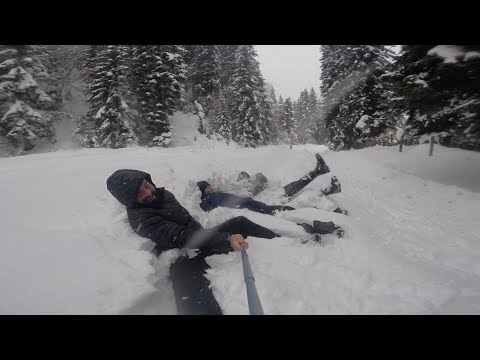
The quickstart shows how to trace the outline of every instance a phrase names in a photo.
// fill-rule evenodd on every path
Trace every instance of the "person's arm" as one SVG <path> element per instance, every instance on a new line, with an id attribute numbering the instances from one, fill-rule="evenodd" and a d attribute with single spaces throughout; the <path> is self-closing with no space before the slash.
<path id="1" fill-rule="evenodd" d="M 200 204 L 201 209 L 205 211 L 205 212 L 209 212 L 217 207 L 219 205 L 215 206 L 210 199 L 210 197 L 207 197 L 203 199 Z"/>
<path id="2" fill-rule="evenodd" d="M 137 221 L 135 231 L 139 235 L 148 238 L 163 248 L 187 248 L 196 249 L 207 248 L 213 250 L 224 250 L 230 247 L 229 241 L 230 233 L 222 232 L 218 232 L 211 230 L 203 229 L 195 230 L 166 220 L 160 216 L 155 214 L 150 215 L 146 214 L 142 214 L 142 218 Z"/>
<path id="3" fill-rule="evenodd" d="M 210 200 L 215 207 L 239 208 L 245 208 L 248 203 L 249 203 L 251 199 L 246 197 L 241 197 L 233 194 L 227 193 L 215 193 L 210 196 Z"/>

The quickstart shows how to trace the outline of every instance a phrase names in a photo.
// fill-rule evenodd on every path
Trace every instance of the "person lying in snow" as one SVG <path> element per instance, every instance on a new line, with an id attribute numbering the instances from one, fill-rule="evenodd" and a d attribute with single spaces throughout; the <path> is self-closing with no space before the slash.
<path id="1" fill-rule="evenodd" d="M 215 254 L 227 253 L 231 251 L 240 251 L 243 247 L 248 248 L 248 243 L 244 240 L 249 236 L 270 239 L 281 236 L 271 230 L 257 224 L 242 216 L 233 218 L 221 224 L 209 229 L 204 229 L 177 200 L 173 194 L 163 188 L 157 188 L 148 173 L 136 170 L 117 170 L 107 180 L 107 189 L 120 203 L 126 207 L 128 219 L 131 226 L 138 235 L 152 240 L 155 244 L 154 252 L 158 257 L 163 251 L 176 248 L 199 249 L 199 254 L 192 258 L 183 255 L 171 266 L 170 271 L 177 307 L 178 314 L 207 314 L 222 315 L 221 310 L 210 289 L 208 280 L 203 276 L 208 265 L 205 261 L 205 257 Z"/>
<path id="2" fill-rule="evenodd" d="M 128 219 L 131 226 L 138 235 L 150 239 L 156 244 L 154 252 L 158 257 L 163 251 L 178 248 L 200 249 L 200 254 L 192 259 L 181 257 L 173 264 L 170 270 L 177 306 L 178 314 L 222 314 L 221 310 L 208 287 L 208 282 L 203 275 L 208 266 L 204 260 L 205 257 L 215 253 L 227 253 L 234 250 L 239 252 L 243 246 L 249 247 L 245 239 L 249 236 L 269 239 L 281 236 L 274 232 L 251 221 L 245 217 L 236 217 L 210 229 L 204 229 L 176 199 L 174 195 L 163 188 L 156 188 L 149 174 L 138 170 L 118 170 L 107 179 L 107 189 L 118 201 L 126 207 Z"/>
<path id="3" fill-rule="evenodd" d="M 293 207 L 281 205 L 266 205 L 265 203 L 254 200 L 248 197 L 241 197 L 233 194 L 222 192 L 215 192 L 211 185 L 206 181 L 201 181 L 196 184 L 202 193 L 200 206 L 205 212 L 209 212 L 218 207 L 223 207 L 245 209 L 269 215 L 273 215 L 278 211 L 285 211 L 296 210 Z M 284 186 L 285 196 L 291 197 L 297 193 L 319 176 L 330 172 L 329 168 L 322 157 L 316 153 L 317 164 L 314 170 L 300 179 Z M 330 186 L 322 191 L 323 195 L 327 196 L 332 194 L 341 192 L 341 186 L 336 177 L 332 177 Z M 263 174 L 259 173 L 255 177 L 255 182 L 253 185 L 253 193 L 255 194 L 263 190 L 265 185 L 268 181 Z M 252 179 L 245 171 L 239 174 L 239 180 Z M 348 212 L 337 207 L 334 212 L 346 214 Z"/>

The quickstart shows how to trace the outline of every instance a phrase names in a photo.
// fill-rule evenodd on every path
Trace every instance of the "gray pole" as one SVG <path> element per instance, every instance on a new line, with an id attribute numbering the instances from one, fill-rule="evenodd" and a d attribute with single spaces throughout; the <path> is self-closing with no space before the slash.
<path id="1" fill-rule="evenodd" d="M 258 295 L 257 290 L 255 285 L 255 281 L 245 248 L 244 247 L 241 251 L 243 266 L 245 285 L 246 283 L 247 296 L 249 308 L 250 315 L 264 315 L 264 314 L 260 299 Z"/>

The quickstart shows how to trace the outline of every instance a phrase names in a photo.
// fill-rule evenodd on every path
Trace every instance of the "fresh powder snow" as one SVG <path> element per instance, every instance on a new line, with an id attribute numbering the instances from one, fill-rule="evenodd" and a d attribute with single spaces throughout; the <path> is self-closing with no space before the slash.
<path id="1" fill-rule="evenodd" d="M 211 227 L 234 216 L 242 215 L 279 233 L 282 238 L 270 239 L 248 238 L 248 253 L 265 314 L 480 314 L 480 211 L 480 153 L 435 146 L 434 156 L 428 157 L 428 145 L 406 146 L 400 154 L 397 147 L 378 147 L 332 153 L 323 145 L 270 146 L 252 149 L 208 139 L 196 132 L 198 116 L 177 113 L 172 118 L 172 148 L 81 149 L 61 151 L 0 159 L 0 180 L 2 184 L 2 205 L 0 209 L 0 314 L 176 314 L 176 309 L 168 268 L 185 251 L 177 249 L 163 253 L 158 259 L 151 254 L 152 242 L 136 235 L 129 225 L 125 209 L 106 190 L 106 179 L 117 169 L 139 169 L 150 173 L 155 184 L 172 192 L 203 226 Z M 239 171 L 262 172 L 269 180 L 268 187 L 254 198 L 272 205 L 288 204 L 299 210 L 269 216 L 239 209 L 218 208 L 208 214 L 199 209 L 200 193 L 195 182 L 206 179 L 216 189 L 244 195 L 249 193 L 236 181 Z M 206 258 L 211 268 L 205 276 L 211 281 L 214 294 L 225 314 L 249 314 L 240 253 L 232 253 Z M 317 178 L 289 203 L 283 195 L 282 186 L 303 176 L 315 167 L 315 152 L 321 153 L 332 172 Z M 345 237 L 323 236 L 322 243 L 301 243 L 308 235 L 296 222 L 333 221 L 345 229 Z M 341 183 L 343 192 L 326 197 L 320 195 L 334 174 Z M 348 209 L 348 216 L 330 212 L 337 206 Z M 188 251 L 189 256 L 195 256 L 195 251 Z"/>

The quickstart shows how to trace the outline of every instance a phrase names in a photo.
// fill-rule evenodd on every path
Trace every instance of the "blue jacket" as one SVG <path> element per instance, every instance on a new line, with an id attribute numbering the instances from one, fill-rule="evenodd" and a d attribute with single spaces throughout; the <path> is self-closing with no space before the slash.
<path id="1" fill-rule="evenodd" d="M 200 206 L 206 213 L 218 207 L 223 207 L 245 209 L 243 208 L 253 211 L 263 213 L 269 208 L 265 203 L 253 200 L 252 198 L 240 197 L 232 194 L 220 192 L 215 192 L 203 197 Z"/>

